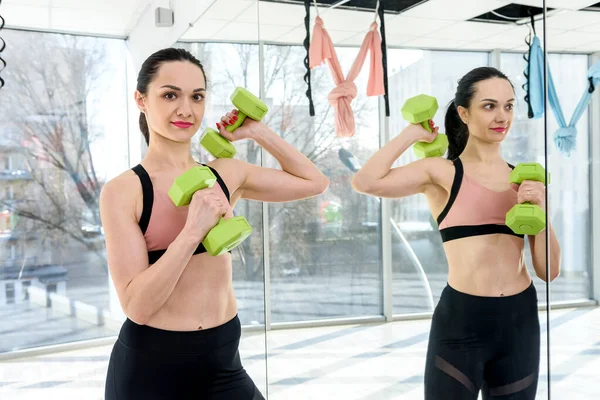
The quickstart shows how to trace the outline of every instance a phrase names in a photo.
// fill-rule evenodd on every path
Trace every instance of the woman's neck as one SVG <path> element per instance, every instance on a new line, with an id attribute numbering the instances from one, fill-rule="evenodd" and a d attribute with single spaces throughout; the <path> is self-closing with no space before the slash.
<path id="1" fill-rule="evenodd" d="M 459 157 L 464 161 L 479 162 L 487 164 L 492 164 L 503 160 L 501 153 L 500 143 L 494 143 L 484 142 L 478 139 L 473 136 L 469 136 L 466 147 Z"/>
<path id="2" fill-rule="evenodd" d="M 166 168 L 173 168 L 186 169 L 191 165 L 196 163 L 191 154 L 191 145 L 190 141 L 182 142 L 176 142 L 163 137 L 157 134 L 151 134 L 150 144 L 147 152 L 144 158 L 144 162 L 152 165 L 159 169 Z"/>

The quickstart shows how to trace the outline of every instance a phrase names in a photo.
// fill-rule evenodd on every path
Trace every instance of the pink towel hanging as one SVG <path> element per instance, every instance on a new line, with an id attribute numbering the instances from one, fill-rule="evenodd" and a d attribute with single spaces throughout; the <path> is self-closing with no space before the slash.
<path id="1" fill-rule="evenodd" d="M 322 64 L 327 60 L 336 86 L 328 95 L 328 101 L 335 109 L 335 130 L 338 137 L 350 137 L 354 135 L 355 131 L 354 115 L 351 106 L 351 101 L 357 96 L 357 88 L 354 82 L 361 70 L 368 52 L 370 52 L 370 67 L 367 91 L 367 96 L 378 96 L 384 94 L 383 69 L 382 61 L 381 40 L 376 22 L 372 23 L 369 31 L 364 39 L 356 59 L 345 79 L 329 34 L 325 29 L 321 17 L 317 15 L 309 52 L 310 68 L 312 69 Z"/>

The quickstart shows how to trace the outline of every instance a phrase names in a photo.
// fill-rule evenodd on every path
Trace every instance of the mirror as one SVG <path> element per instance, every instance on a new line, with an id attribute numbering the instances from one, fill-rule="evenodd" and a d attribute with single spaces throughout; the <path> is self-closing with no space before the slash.
<path id="1" fill-rule="evenodd" d="M 544 148 L 544 119 L 530 119 L 524 90 L 526 61 L 532 14 L 538 36 L 543 37 L 543 1 L 413 1 L 398 2 L 350 1 L 259 1 L 260 40 L 263 48 L 265 95 L 280 112 L 274 117 L 281 134 L 314 160 L 332 181 L 326 194 L 299 204 L 269 205 L 270 230 L 280 232 L 270 237 L 269 285 L 267 289 L 268 351 L 269 398 L 318 398 L 326 391 L 330 398 L 359 399 L 409 399 L 436 398 L 433 387 L 443 388 L 445 394 L 475 398 L 480 388 L 493 394 L 518 392 L 537 399 L 548 398 L 545 261 L 538 255 L 534 269 L 528 239 L 510 239 L 498 234 L 490 252 L 504 240 L 522 245 L 525 266 L 519 268 L 521 251 L 516 251 L 507 269 L 491 286 L 470 286 L 471 294 L 450 289 L 447 251 L 456 253 L 456 246 L 442 241 L 439 227 L 424 194 L 394 199 L 359 193 L 352 186 L 353 177 L 381 147 L 398 143 L 396 136 L 409 124 L 401 112 L 406 100 L 421 93 L 435 96 L 439 107 L 432 118 L 443 133 L 447 105 L 456 95 L 458 80 L 474 68 L 487 66 L 499 69 L 513 82 L 515 99 L 511 128 L 501 147 L 501 156 L 509 163 L 536 162 L 548 170 Z M 495 336 L 476 322 L 482 316 L 467 317 L 466 307 L 450 306 L 456 312 L 447 312 L 449 302 L 463 300 L 482 305 L 477 297 L 497 297 L 492 304 L 502 304 L 485 321 L 496 320 L 505 346 L 495 350 L 515 353 L 515 343 L 529 343 L 521 356 L 497 360 L 494 355 L 469 353 L 472 361 L 456 367 L 450 348 L 436 347 L 446 339 L 462 343 L 467 331 L 477 344 Z M 369 96 L 371 53 L 353 78 L 356 90 L 349 84 L 337 85 L 348 75 L 374 20 L 385 48 L 385 94 Z M 319 60 L 320 46 L 311 52 L 316 40 L 327 40 L 314 29 L 321 23 L 332 41 L 342 72 L 336 79 L 337 68 Z M 347 110 L 337 98 L 348 92 L 355 125 L 352 136 L 335 119 Z M 498 192 L 510 186 L 480 172 L 465 160 L 464 174 L 497 183 Z M 412 149 L 407 149 L 392 167 L 402 166 L 419 159 Z M 443 338 L 439 332 L 452 330 L 452 338 Z M 268 155 L 269 166 L 278 167 Z M 508 181 L 510 169 L 503 168 Z M 475 367 L 485 362 L 485 370 Z"/>
<path id="2" fill-rule="evenodd" d="M 598 319 L 598 259 L 594 244 L 598 236 L 598 219 L 592 205 L 598 203 L 598 172 L 598 92 L 597 87 L 600 82 L 600 40 L 597 27 L 600 22 L 600 3 L 593 1 L 548 1 L 549 10 L 546 25 L 546 50 L 548 54 L 549 83 L 547 120 L 548 156 L 552 181 L 549 190 L 549 218 L 554 226 L 560 245 L 560 253 L 550 245 L 550 267 L 560 259 L 560 275 L 550 284 L 550 323 L 551 385 L 553 398 L 593 398 L 599 391 L 591 380 L 597 355 L 597 343 L 594 325 Z"/>

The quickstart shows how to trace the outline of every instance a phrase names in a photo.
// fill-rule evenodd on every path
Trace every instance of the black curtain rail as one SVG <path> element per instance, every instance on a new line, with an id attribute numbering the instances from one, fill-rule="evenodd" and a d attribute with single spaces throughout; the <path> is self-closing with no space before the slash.
<path id="1" fill-rule="evenodd" d="M 325 9 L 333 7 L 339 9 L 359 11 L 370 12 L 374 12 L 377 4 L 377 0 L 317 0 L 316 2 L 318 7 Z M 399 14 L 412 8 L 428 2 L 430 0 L 380 0 L 380 4 L 384 4 L 385 12 L 387 14 Z M 304 0 L 260 0 L 262 1 L 286 4 L 296 4 L 301 5 L 305 4 Z M 314 0 L 310 0 L 311 6 L 314 6 Z"/>

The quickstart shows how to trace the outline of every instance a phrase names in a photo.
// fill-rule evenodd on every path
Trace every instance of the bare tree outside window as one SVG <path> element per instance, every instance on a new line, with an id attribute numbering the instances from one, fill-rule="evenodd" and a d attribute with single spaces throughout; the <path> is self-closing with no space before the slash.
<path id="1" fill-rule="evenodd" d="M 3 196 L 0 200 L 3 208 L 10 211 L 14 218 L 13 229 L 18 232 L 35 232 L 39 240 L 35 254 L 41 254 L 52 248 L 49 262 L 59 262 L 69 254 L 61 254 L 60 249 L 68 250 L 73 241 L 103 260 L 104 252 L 98 241 L 89 239 L 101 235 L 98 207 L 98 197 L 103 183 L 97 174 L 92 156 L 92 145 L 100 133 L 94 125 L 94 104 L 90 103 L 90 92 L 101 89 L 99 81 L 106 68 L 104 46 L 93 38 L 65 35 L 52 35 L 33 33 L 6 32 L 10 48 L 7 57 L 13 67 L 5 71 L 7 83 L 2 94 L 0 111 L 4 133 L 4 156 L 18 163 L 18 169 L 26 179 L 15 185 L 12 197 Z"/>

